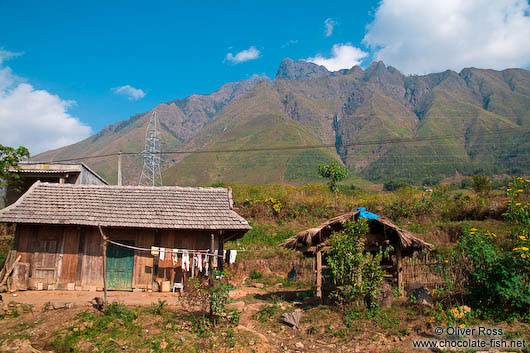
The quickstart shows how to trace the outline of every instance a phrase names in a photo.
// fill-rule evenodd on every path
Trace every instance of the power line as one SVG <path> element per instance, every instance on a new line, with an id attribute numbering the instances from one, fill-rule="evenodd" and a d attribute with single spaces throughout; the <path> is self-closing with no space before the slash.
<path id="1" fill-rule="evenodd" d="M 291 146 L 268 147 L 258 148 L 233 149 L 205 150 L 173 151 L 161 151 L 160 154 L 168 155 L 173 154 L 177 155 L 186 154 L 200 154 L 223 153 L 267 152 L 274 151 L 308 150 L 313 149 L 348 147 L 366 146 L 373 145 L 400 144 L 429 141 L 468 137 L 479 137 L 491 135 L 496 135 L 508 133 L 521 133 L 530 131 L 530 128 L 521 128 L 517 129 L 504 129 L 485 132 L 478 134 L 457 134 L 437 136 L 432 136 L 420 138 L 399 138 L 383 140 L 361 141 L 361 142 L 341 144 L 325 144 L 313 145 Z M 87 159 L 100 158 L 119 155 L 119 152 L 105 154 L 88 156 L 58 160 L 53 160 L 45 163 L 57 163 L 75 161 L 83 159 Z M 132 152 L 122 152 L 123 154 L 136 155 L 143 153 L 136 151 Z"/>

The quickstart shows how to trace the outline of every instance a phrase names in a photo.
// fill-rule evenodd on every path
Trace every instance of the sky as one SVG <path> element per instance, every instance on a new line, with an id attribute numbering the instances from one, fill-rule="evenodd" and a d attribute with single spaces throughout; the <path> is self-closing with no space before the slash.
<path id="1" fill-rule="evenodd" d="M 373 60 L 381 60 L 407 74 L 420 74 L 473 67 L 499 69 L 530 66 L 530 6 L 528 0 L 443 0 L 317 1 L 203 1 L 197 4 L 173 1 L 46 1 L 0 0 L 0 144 L 12 146 L 26 145 L 33 154 L 77 142 L 111 124 L 149 110 L 158 104 L 197 93 L 211 93 L 226 83 L 250 78 L 255 75 L 265 75 L 272 79 L 282 58 L 302 59 L 316 63 L 334 71 L 358 65 L 366 68 Z"/>

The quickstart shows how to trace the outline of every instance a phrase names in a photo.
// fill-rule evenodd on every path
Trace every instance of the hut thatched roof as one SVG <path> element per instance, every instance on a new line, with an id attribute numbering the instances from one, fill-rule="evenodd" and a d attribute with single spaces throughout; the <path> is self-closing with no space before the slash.
<path id="1" fill-rule="evenodd" d="M 329 220 L 314 228 L 307 229 L 288 239 L 281 245 L 289 249 L 301 251 L 308 256 L 312 256 L 316 251 L 318 245 L 324 245 L 327 241 L 333 232 L 341 231 L 345 223 L 349 220 L 356 220 L 359 212 L 350 212 Z M 379 218 L 367 220 L 370 228 L 370 233 L 381 233 L 389 240 L 391 244 L 400 245 L 404 255 L 410 255 L 416 251 L 421 251 L 434 248 L 432 245 L 420 239 L 410 232 L 400 228 L 392 223 L 390 220 L 384 217 L 377 217 Z"/>

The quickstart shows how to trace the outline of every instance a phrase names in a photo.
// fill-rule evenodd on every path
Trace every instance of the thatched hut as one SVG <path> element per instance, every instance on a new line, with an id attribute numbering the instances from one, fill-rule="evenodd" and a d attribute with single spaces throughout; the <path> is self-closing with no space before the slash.
<path id="1" fill-rule="evenodd" d="M 419 252 L 433 248 L 434 246 L 422 240 L 410 232 L 400 228 L 394 224 L 387 218 L 374 215 L 362 209 L 358 210 L 341 215 L 327 221 L 316 227 L 305 230 L 286 240 L 282 245 L 288 249 L 301 251 L 306 256 L 315 258 L 316 282 L 317 296 L 321 296 L 322 276 L 322 250 L 326 249 L 329 245 L 330 235 L 335 232 L 341 231 L 347 221 L 356 221 L 361 217 L 367 219 L 369 227 L 369 232 L 366 236 L 365 247 L 365 251 L 371 252 L 375 252 L 382 248 L 384 249 L 391 245 L 394 250 L 392 255 L 383 261 L 382 265 L 388 274 L 384 277 L 401 291 L 403 290 L 402 265 L 402 260 L 404 256 L 412 257 L 415 252 Z"/>

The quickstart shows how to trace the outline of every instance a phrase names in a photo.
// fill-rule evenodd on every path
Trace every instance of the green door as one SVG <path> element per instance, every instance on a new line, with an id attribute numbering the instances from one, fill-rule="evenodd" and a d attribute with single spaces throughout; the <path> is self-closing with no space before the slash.
<path id="1" fill-rule="evenodd" d="M 108 243 L 107 248 L 107 268 L 106 272 L 107 280 L 107 285 L 109 289 L 120 290 L 131 290 L 132 288 L 133 271 L 134 261 L 134 252 L 133 250 Z M 134 245 L 134 241 L 120 241 L 121 244 Z"/>

